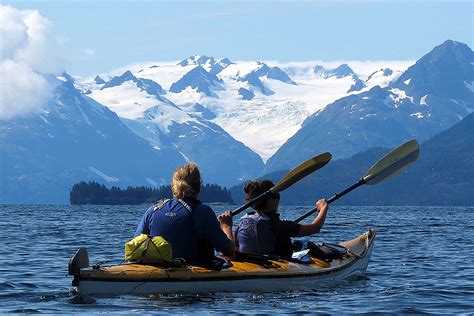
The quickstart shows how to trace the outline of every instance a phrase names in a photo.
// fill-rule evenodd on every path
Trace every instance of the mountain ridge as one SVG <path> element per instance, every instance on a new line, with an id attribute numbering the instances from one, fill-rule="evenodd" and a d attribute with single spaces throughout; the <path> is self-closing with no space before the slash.
<path id="1" fill-rule="evenodd" d="M 297 132 L 283 144 L 267 162 L 265 172 L 287 169 L 290 165 L 306 159 L 318 151 L 329 151 L 339 158 L 349 157 L 354 154 L 375 146 L 391 147 L 411 138 L 416 138 L 423 141 L 450 127 L 474 110 L 474 91 L 467 88 L 464 81 L 474 81 L 474 53 L 464 44 L 452 45 L 452 41 L 448 41 L 436 47 L 413 65 L 394 82 L 386 87 L 375 86 L 360 93 L 349 95 L 335 101 L 322 110 L 306 118 Z M 444 76 L 437 75 L 445 72 L 445 64 L 433 63 L 432 59 L 443 60 L 450 65 L 451 72 Z M 439 52 L 446 51 L 443 46 L 460 51 L 449 52 L 448 56 L 440 56 Z M 450 85 L 443 85 L 438 82 L 452 81 L 456 77 L 456 84 L 454 88 Z M 425 76 L 431 76 L 425 81 L 421 80 Z M 456 56 L 454 60 L 449 56 Z"/>
<path id="2" fill-rule="evenodd" d="M 474 186 L 474 123 L 474 113 L 470 113 L 462 120 L 448 129 L 437 134 L 421 144 L 419 157 L 415 163 L 399 175 L 376 185 L 366 185 L 359 188 L 337 201 L 337 205 L 425 205 L 429 206 L 454 205 L 474 205 L 474 196 L 471 191 Z M 333 196 L 335 192 L 340 192 L 360 179 L 372 165 L 393 148 L 373 147 L 365 151 L 358 153 L 349 158 L 337 159 L 332 161 L 326 166 L 281 193 L 282 197 L 281 203 L 288 205 L 314 205 L 316 200 Z M 234 186 L 230 190 L 234 201 L 239 204 L 244 202 L 243 184 Z M 264 175 L 261 179 L 272 179 L 276 184 L 289 170 L 283 170 Z"/>

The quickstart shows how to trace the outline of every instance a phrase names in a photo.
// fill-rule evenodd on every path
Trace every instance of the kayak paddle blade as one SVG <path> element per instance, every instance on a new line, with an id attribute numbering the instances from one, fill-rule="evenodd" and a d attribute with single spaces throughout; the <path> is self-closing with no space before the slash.
<path id="1" fill-rule="evenodd" d="M 286 189 L 305 177 L 324 166 L 331 160 L 332 156 L 329 152 L 326 152 L 310 159 L 304 162 L 295 168 L 290 172 L 283 178 L 272 188 L 270 190 L 274 193 L 280 192 Z"/>
<path id="2" fill-rule="evenodd" d="M 389 152 L 370 168 L 366 173 L 363 178 L 366 184 L 370 184 L 371 185 L 379 183 L 389 178 L 399 174 L 405 170 L 416 161 L 419 155 L 419 145 L 416 140 L 410 140 Z"/>

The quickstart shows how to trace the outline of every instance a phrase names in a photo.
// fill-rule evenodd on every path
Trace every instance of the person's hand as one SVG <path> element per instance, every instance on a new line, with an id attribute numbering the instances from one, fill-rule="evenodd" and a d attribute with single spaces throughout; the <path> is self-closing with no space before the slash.
<path id="1" fill-rule="evenodd" d="M 328 208 L 328 204 L 326 199 L 322 199 L 318 201 L 317 200 L 316 207 L 318 211 L 319 212 L 323 211 L 327 211 Z"/>
<path id="2" fill-rule="evenodd" d="M 232 215 L 231 211 L 225 211 L 225 212 L 219 215 L 218 217 L 218 221 L 219 221 L 221 226 L 227 226 L 232 227 L 233 224 Z"/>

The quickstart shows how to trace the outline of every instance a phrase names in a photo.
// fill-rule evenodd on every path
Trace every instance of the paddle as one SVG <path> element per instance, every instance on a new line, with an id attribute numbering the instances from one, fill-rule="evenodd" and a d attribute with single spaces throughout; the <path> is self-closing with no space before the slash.
<path id="1" fill-rule="evenodd" d="M 332 157 L 330 153 L 326 152 L 310 159 L 301 164 L 295 168 L 291 171 L 275 185 L 271 188 L 240 207 L 231 212 L 233 217 L 238 214 L 250 206 L 255 204 L 265 199 L 268 199 L 272 194 L 284 191 L 286 189 L 305 177 L 317 170 L 321 168 L 325 165 L 330 161 Z"/>
<path id="2" fill-rule="evenodd" d="M 419 146 L 416 140 L 410 140 L 389 152 L 373 165 L 358 182 L 339 193 L 337 193 L 327 201 L 329 204 L 362 185 L 366 184 L 373 185 L 381 182 L 400 173 L 406 169 L 413 163 L 415 162 L 419 154 Z M 315 208 L 296 219 L 295 222 L 299 222 L 316 212 L 317 212 L 317 208 Z"/>

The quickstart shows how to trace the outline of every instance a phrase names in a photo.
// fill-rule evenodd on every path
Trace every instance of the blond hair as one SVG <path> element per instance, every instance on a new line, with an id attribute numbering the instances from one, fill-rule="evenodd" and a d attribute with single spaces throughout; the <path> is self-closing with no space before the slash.
<path id="1" fill-rule="evenodd" d="M 198 198 L 197 197 L 200 191 L 201 185 L 201 178 L 199 170 L 196 164 L 192 162 L 187 164 L 176 169 L 173 174 L 171 186 L 174 199 L 180 199 L 188 197 Z"/>

